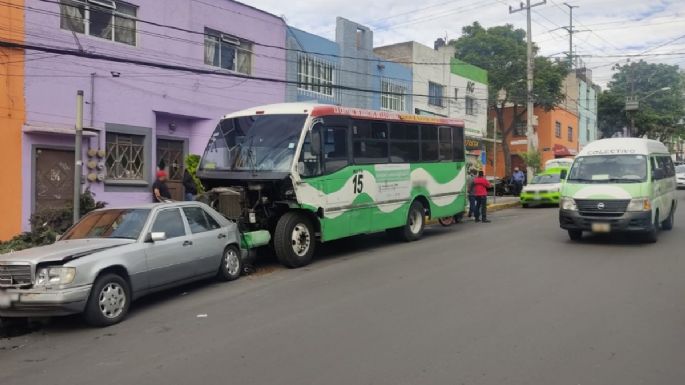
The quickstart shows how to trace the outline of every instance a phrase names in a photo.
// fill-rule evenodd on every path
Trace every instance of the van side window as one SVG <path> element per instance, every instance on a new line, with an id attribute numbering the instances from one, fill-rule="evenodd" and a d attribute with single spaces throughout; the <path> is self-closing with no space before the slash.
<path id="1" fill-rule="evenodd" d="M 675 169 L 673 165 L 672 160 L 669 156 L 658 156 L 656 159 L 658 168 L 664 170 L 664 177 L 667 178 L 674 177 L 675 175 Z"/>

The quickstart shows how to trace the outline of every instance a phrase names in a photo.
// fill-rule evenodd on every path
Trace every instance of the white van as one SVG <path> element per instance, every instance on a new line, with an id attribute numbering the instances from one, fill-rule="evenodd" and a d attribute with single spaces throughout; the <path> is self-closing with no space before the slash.
<path id="1" fill-rule="evenodd" d="M 675 169 L 670 155 L 666 147 L 658 141 L 634 138 L 613 138 L 595 141 L 587 145 L 576 158 L 562 186 L 559 219 L 561 228 L 567 230 L 571 240 L 581 240 L 584 231 L 597 233 L 620 232 L 640 232 L 648 242 L 656 242 L 659 229 L 672 230 L 677 203 Z"/>

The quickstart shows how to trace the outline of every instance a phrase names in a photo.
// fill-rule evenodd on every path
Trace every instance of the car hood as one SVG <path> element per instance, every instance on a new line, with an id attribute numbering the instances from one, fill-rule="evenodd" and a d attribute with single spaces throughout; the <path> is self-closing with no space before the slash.
<path id="1" fill-rule="evenodd" d="M 525 192 L 547 191 L 553 191 L 557 190 L 558 191 L 560 189 L 561 185 L 560 183 L 553 183 L 549 184 L 533 184 L 525 186 L 523 190 Z"/>
<path id="2" fill-rule="evenodd" d="M 36 264 L 44 262 L 65 262 L 108 249 L 133 243 L 136 241 L 127 239 L 80 239 L 78 240 L 71 240 L 59 241 L 50 245 L 32 248 L 0 255 L 0 262 L 22 262 Z"/>

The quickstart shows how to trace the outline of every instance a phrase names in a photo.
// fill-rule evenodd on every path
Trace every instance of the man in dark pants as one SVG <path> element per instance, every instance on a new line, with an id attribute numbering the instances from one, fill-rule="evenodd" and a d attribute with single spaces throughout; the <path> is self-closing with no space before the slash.
<path id="1" fill-rule="evenodd" d="M 514 195 L 516 196 L 520 196 L 526 178 L 525 173 L 524 173 L 517 167 L 515 167 L 512 177 L 513 182 L 514 186 Z"/>
<path id="2" fill-rule="evenodd" d="M 478 222 L 488 223 L 490 222 L 487 218 L 487 191 L 491 186 L 490 182 L 484 177 L 484 173 L 480 170 L 477 177 L 473 181 L 473 193 L 475 197 L 476 202 L 475 209 L 475 221 Z"/>

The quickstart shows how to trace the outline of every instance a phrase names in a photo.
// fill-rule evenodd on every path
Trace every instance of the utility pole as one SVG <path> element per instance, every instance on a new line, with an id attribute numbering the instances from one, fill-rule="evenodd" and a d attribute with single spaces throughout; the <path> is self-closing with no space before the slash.
<path id="1" fill-rule="evenodd" d="M 533 128 L 534 105 L 533 96 L 533 79 L 534 74 L 533 63 L 532 33 L 531 20 L 531 12 L 532 8 L 538 6 L 546 4 L 546 0 L 543 0 L 535 4 L 531 4 L 530 0 L 526 0 L 526 4 L 521 3 L 519 9 L 513 9 L 510 5 L 509 10 L 510 14 L 511 14 L 525 10 L 527 15 L 527 140 L 528 152 L 536 151 L 537 143 L 537 136 Z M 527 169 L 528 181 L 532 180 L 534 176 L 534 170 L 531 165 L 527 165 Z"/>
<path id="2" fill-rule="evenodd" d="M 569 51 L 568 53 L 569 69 L 573 69 L 573 57 L 574 59 L 573 50 L 573 37 L 574 33 L 581 32 L 581 31 L 574 30 L 573 23 L 573 8 L 579 8 L 579 6 L 573 6 L 567 3 L 562 3 L 569 8 L 569 26 L 563 27 L 569 34 Z"/>
<path id="3" fill-rule="evenodd" d="M 78 89 L 77 94 L 76 119 L 75 130 L 75 146 L 74 150 L 75 154 L 74 179 L 73 213 L 73 220 L 74 224 L 80 219 L 80 201 L 81 189 L 82 159 L 82 144 L 83 122 L 83 112 L 84 92 Z"/>

